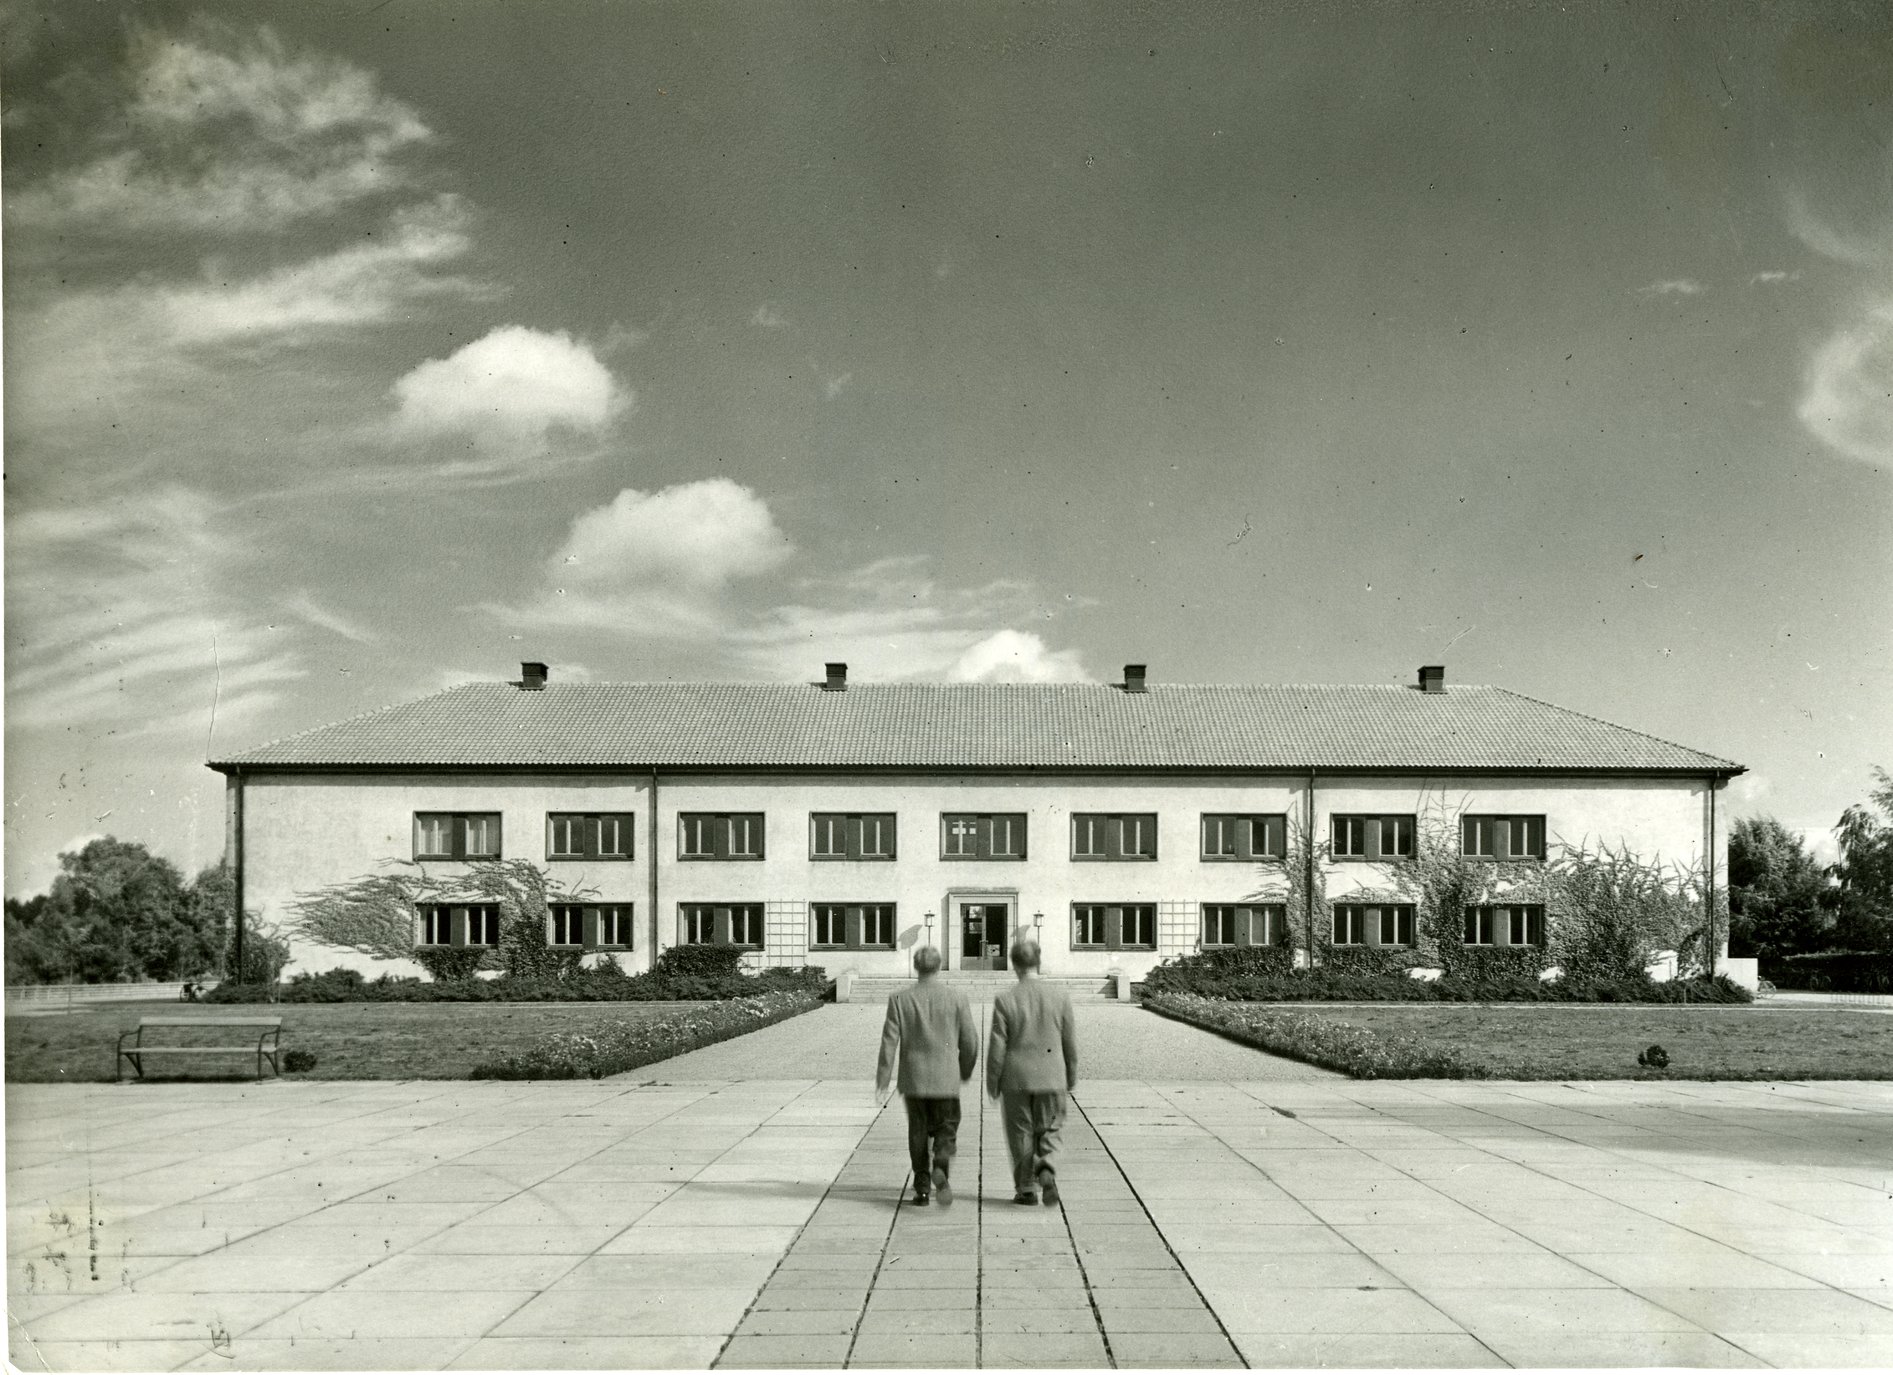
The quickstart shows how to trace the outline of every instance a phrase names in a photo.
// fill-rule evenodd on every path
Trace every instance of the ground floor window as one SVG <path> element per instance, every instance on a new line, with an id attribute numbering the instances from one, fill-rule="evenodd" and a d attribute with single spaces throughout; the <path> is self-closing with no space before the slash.
<path id="1" fill-rule="evenodd" d="M 549 943 L 555 948 L 632 948 L 634 926 L 632 905 L 553 904 L 550 908 Z"/>
<path id="2" fill-rule="evenodd" d="M 846 904 L 818 903 L 811 906 L 811 949 L 892 949 L 895 943 L 895 905 L 890 903 L 870 904 Z"/>
<path id="3" fill-rule="evenodd" d="M 1364 907 L 1351 904 L 1336 904 L 1332 910 L 1332 944 L 1339 946 L 1360 945 L 1365 943 L 1364 929 L 1365 925 Z"/>
<path id="4" fill-rule="evenodd" d="M 1545 941 L 1544 908 L 1542 904 L 1481 904 L 1466 908 L 1464 942 L 1469 945 L 1487 945 L 1542 946 Z"/>
<path id="5" fill-rule="evenodd" d="M 419 944 L 431 947 L 450 946 L 495 947 L 499 944 L 499 908 L 494 905 L 423 904 L 419 908 L 421 927 Z"/>
<path id="6" fill-rule="evenodd" d="M 1155 906 L 1148 904 L 1094 904 L 1082 903 L 1073 905 L 1073 948 L 1148 950 L 1155 950 Z"/>
<path id="7" fill-rule="evenodd" d="M 1281 944 L 1285 938 L 1286 912 L 1284 904 L 1204 904 L 1202 908 L 1202 944 L 1206 947 Z"/>
<path id="8" fill-rule="evenodd" d="M 690 944 L 726 944 L 762 949 L 764 942 L 763 904 L 680 904 L 683 942 Z"/>
<path id="9" fill-rule="evenodd" d="M 1334 905 L 1334 943 L 1351 945 L 1410 946 L 1414 943 L 1414 907 L 1409 904 L 1348 904 Z"/>

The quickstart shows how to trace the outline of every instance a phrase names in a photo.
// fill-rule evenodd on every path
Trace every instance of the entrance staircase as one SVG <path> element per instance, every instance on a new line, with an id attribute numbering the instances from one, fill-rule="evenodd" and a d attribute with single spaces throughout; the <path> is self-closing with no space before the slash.
<path id="1" fill-rule="evenodd" d="M 1015 976 L 1008 971 L 978 970 L 943 971 L 933 977 L 942 984 L 965 993 L 973 1003 L 987 1002 L 1015 982 Z M 1074 1001 L 1108 1001 L 1113 997 L 1114 983 L 1105 975 L 1064 975 L 1047 974 L 1040 977 L 1046 982 L 1064 987 Z M 884 1002 L 893 993 L 913 983 L 913 976 L 897 977 L 856 976 L 849 999 L 853 1002 Z"/>

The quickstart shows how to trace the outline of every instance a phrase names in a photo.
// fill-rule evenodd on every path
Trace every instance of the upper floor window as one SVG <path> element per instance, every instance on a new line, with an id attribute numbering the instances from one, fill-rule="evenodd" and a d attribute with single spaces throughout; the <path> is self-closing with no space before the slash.
<path id="1" fill-rule="evenodd" d="M 420 944 L 428 946 L 451 946 L 496 947 L 500 943 L 498 905 L 420 904 L 421 930 Z"/>
<path id="2" fill-rule="evenodd" d="M 1411 946 L 1414 942 L 1414 907 L 1409 904 L 1335 904 L 1333 910 L 1333 943 L 1351 945 Z"/>
<path id="3" fill-rule="evenodd" d="M 759 904 L 680 904 L 682 940 L 689 944 L 729 944 L 759 949 L 764 945 L 763 905 Z"/>
<path id="4" fill-rule="evenodd" d="M 1098 814 L 1074 813 L 1072 817 L 1072 858 L 1077 859 L 1130 860 L 1156 859 L 1157 855 L 1157 819 L 1155 814 Z"/>
<path id="5" fill-rule="evenodd" d="M 891 904 L 812 904 L 811 949 L 892 949 L 895 943 L 895 906 Z"/>
<path id="6" fill-rule="evenodd" d="M 1542 904 L 1480 904 L 1466 907 L 1463 943 L 1470 945 L 1500 945 L 1541 946 L 1545 943 L 1544 910 Z"/>
<path id="7" fill-rule="evenodd" d="M 679 817 L 680 859 L 763 859 L 764 831 L 764 815 L 760 813 L 681 813 Z"/>
<path id="8" fill-rule="evenodd" d="M 811 857 L 817 859 L 890 860 L 896 856 L 896 818 L 894 813 L 812 813 L 811 818 Z"/>
<path id="9" fill-rule="evenodd" d="M 1202 944 L 1206 947 L 1282 944 L 1285 938 L 1286 910 L 1284 904 L 1204 904 L 1202 908 Z"/>
<path id="10" fill-rule="evenodd" d="M 497 812 L 467 813 L 417 812 L 414 821 L 414 858 L 418 860 L 433 859 L 499 859 L 501 852 L 501 814 Z"/>
<path id="11" fill-rule="evenodd" d="M 549 908 L 549 944 L 556 947 L 611 948 L 632 949 L 634 942 L 633 905 L 552 904 Z"/>
<path id="12" fill-rule="evenodd" d="M 547 860 L 576 859 L 612 860 L 630 860 L 634 854 L 634 814 L 628 813 L 548 813 Z"/>
<path id="13" fill-rule="evenodd" d="M 1465 856 L 1498 859 L 1543 859 L 1545 855 L 1545 817 L 1541 815 L 1467 815 L 1462 818 L 1462 852 Z"/>
<path id="14" fill-rule="evenodd" d="M 1156 945 L 1154 904 L 1073 904 L 1073 948 L 1130 949 L 1154 950 Z"/>
<path id="15" fill-rule="evenodd" d="M 1414 815 L 1353 815 L 1335 814 L 1330 821 L 1333 858 L 1375 860 L 1410 857 L 1414 854 Z"/>
<path id="16" fill-rule="evenodd" d="M 1026 854 L 1026 815 L 1021 813 L 991 814 L 947 813 L 942 815 L 942 857 L 946 859 L 1024 859 Z"/>
<path id="17" fill-rule="evenodd" d="M 1205 860 L 1244 860 L 1282 857 L 1285 853 L 1286 817 L 1282 814 L 1203 814 L 1201 857 Z"/>

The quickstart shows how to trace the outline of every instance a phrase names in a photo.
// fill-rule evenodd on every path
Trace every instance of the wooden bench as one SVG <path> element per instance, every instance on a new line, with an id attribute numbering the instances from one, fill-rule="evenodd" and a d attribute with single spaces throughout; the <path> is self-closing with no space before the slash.
<path id="1" fill-rule="evenodd" d="M 262 1079 L 264 1062 L 280 1077 L 278 1058 L 281 1017 L 235 1017 L 180 1014 L 144 1016 L 135 1028 L 120 1032 L 117 1046 L 116 1079 L 122 1083 L 124 1062 L 130 1061 L 139 1079 L 144 1077 L 143 1059 L 153 1056 L 255 1056 L 256 1078 Z M 244 1033 L 244 1044 L 196 1045 L 145 1044 L 145 1034 L 148 1029 L 237 1028 Z"/>

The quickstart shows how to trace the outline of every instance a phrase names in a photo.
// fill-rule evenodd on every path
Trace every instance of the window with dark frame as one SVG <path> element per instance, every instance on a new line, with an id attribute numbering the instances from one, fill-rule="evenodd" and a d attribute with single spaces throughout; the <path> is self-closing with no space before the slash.
<path id="1" fill-rule="evenodd" d="M 1502 945 L 1538 947 L 1545 943 L 1545 920 L 1543 904 L 1480 904 L 1466 907 L 1464 943 L 1470 945 Z"/>
<path id="2" fill-rule="evenodd" d="M 550 925 L 549 944 L 556 947 L 581 947 L 586 944 L 584 928 L 584 909 L 582 905 L 552 904 L 549 908 Z"/>
<path id="3" fill-rule="evenodd" d="M 1156 945 L 1155 907 L 1151 904 L 1112 904 L 1081 903 L 1073 905 L 1073 947 L 1113 950 L 1154 950 Z"/>
<path id="4" fill-rule="evenodd" d="M 761 903 L 743 904 L 680 904 L 684 944 L 727 944 L 760 950 L 764 945 L 764 909 Z"/>
<path id="5" fill-rule="evenodd" d="M 1352 904 L 1335 904 L 1332 909 L 1332 923 L 1331 942 L 1335 945 L 1352 946 L 1365 944 L 1365 915 L 1363 906 Z"/>
<path id="6" fill-rule="evenodd" d="M 631 949 L 634 943 L 633 904 L 551 904 L 548 909 L 551 917 L 549 943 L 556 947 Z"/>
<path id="7" fill-rule="evenodd" d="M 1485 946 L 1494 944 L 1494 908 L 1490 905 L 1473 905 L 1466 908 L 1463 943 L 1470 946 Z"/>
<path id="8" fill-rule="evenodd" d="M 414 859 L 419 860 L 495 859 L 501 857 L 501 814 L 497 812 L 465 813 L 435 812 L 416 812 L 414 816 Z"/>
<path id="9" fill-rule="evenodd" d="M 1157 814 L 1105 814 L 1073 813 L 1072 818 L 1072 856 L 1073 860 L 1139 861 L 1157 859 Z"/>
<path id="10" fill-rule="evenodd" d="M 1381 860 L 1413 857 L 1415 816 L 1411 814 L 1334 814 L 1331 819 L 1331 850 L 1335 860 Z"/>
<path id="11" fill-rule="evenodd" d="M 453 942 L 451 908 L 446 905 L 430 905 L 421 906 L 422 931 L 420 944 L 427 946 L 451 946 Z"/>
<path id="12" fill-rule="evenodd" d="M 1202 904 L 1202 942 L 1205 947 L 1260 945 L 1276 945 L 1283 942 L 1286 923 L 1285 904 Z"/>
<path id="13" fill-rule="evenodd" d="M 634 857 L 635 814 L 631 813 L 547 813 L 547 860 L 583 859 L 605 861 L 628 861 Z"/>
<path id="14" fill-rule="evenodd" d="M 1285 854 L 1286 818 L 1285 814 L 1203 814 L 1201 818 L 1201 858 L 1205 860 L 1232 860 L 1237 861 L 1281 857 Z"/>
<path id="15" fill-rule="evenodd" d="M 1335 905 L 1335 928 L 1337 932 L 1345 930 L 1355 934 L 1344 942 L 1337 934 L 1336 943 L 1388 946 L 1410 946 L 1414 944 L 1414 928 L 1415 910 L 1411 904 L 1371 904 L 1344 903 Z"/>
<path id="16" fill-rule="evenodd" d="M 896 856 L 896 818 L 894 813 L 811 813 L 811 858 L 825 860 L 893 860 Z"/>
<path id="17" fill-rule="evenodd" d="M 421 946 L 496 947 L 500 941 L 500 914 L 496 904 L 420 904 L 418 910 L 421 920 Z"/>
<path id="18" fill-rule="evenodd" d="M 865 904 L 816 903 L 811 905 L 812 926 L 810 949 L 892 949 L 895 944 L 895 905 L 891 903 Z"/>
<path id="19" fill-rule="evenodd" d="M 941 817 L 942 836 L 941 858 L 951 860 L 989 859 L 994 860 L 1023 860 L 1026 856 L 1026 815 L 1022 813 L 943 813 Z"/>
<path id="20" fill-rule="evenodd" d="M 759 860 L 763 858 L 764 832 L 764 813 L 679 813 L 679 858 L 685 860 Z"/>
<path id="21" fill-rule="evenodd" d="M 1546 856 L 1544 815 L 1467 815 L 1462 818 L 1462 852 L 1465 856 L 1501 860 L 1543 860 Z"/>

